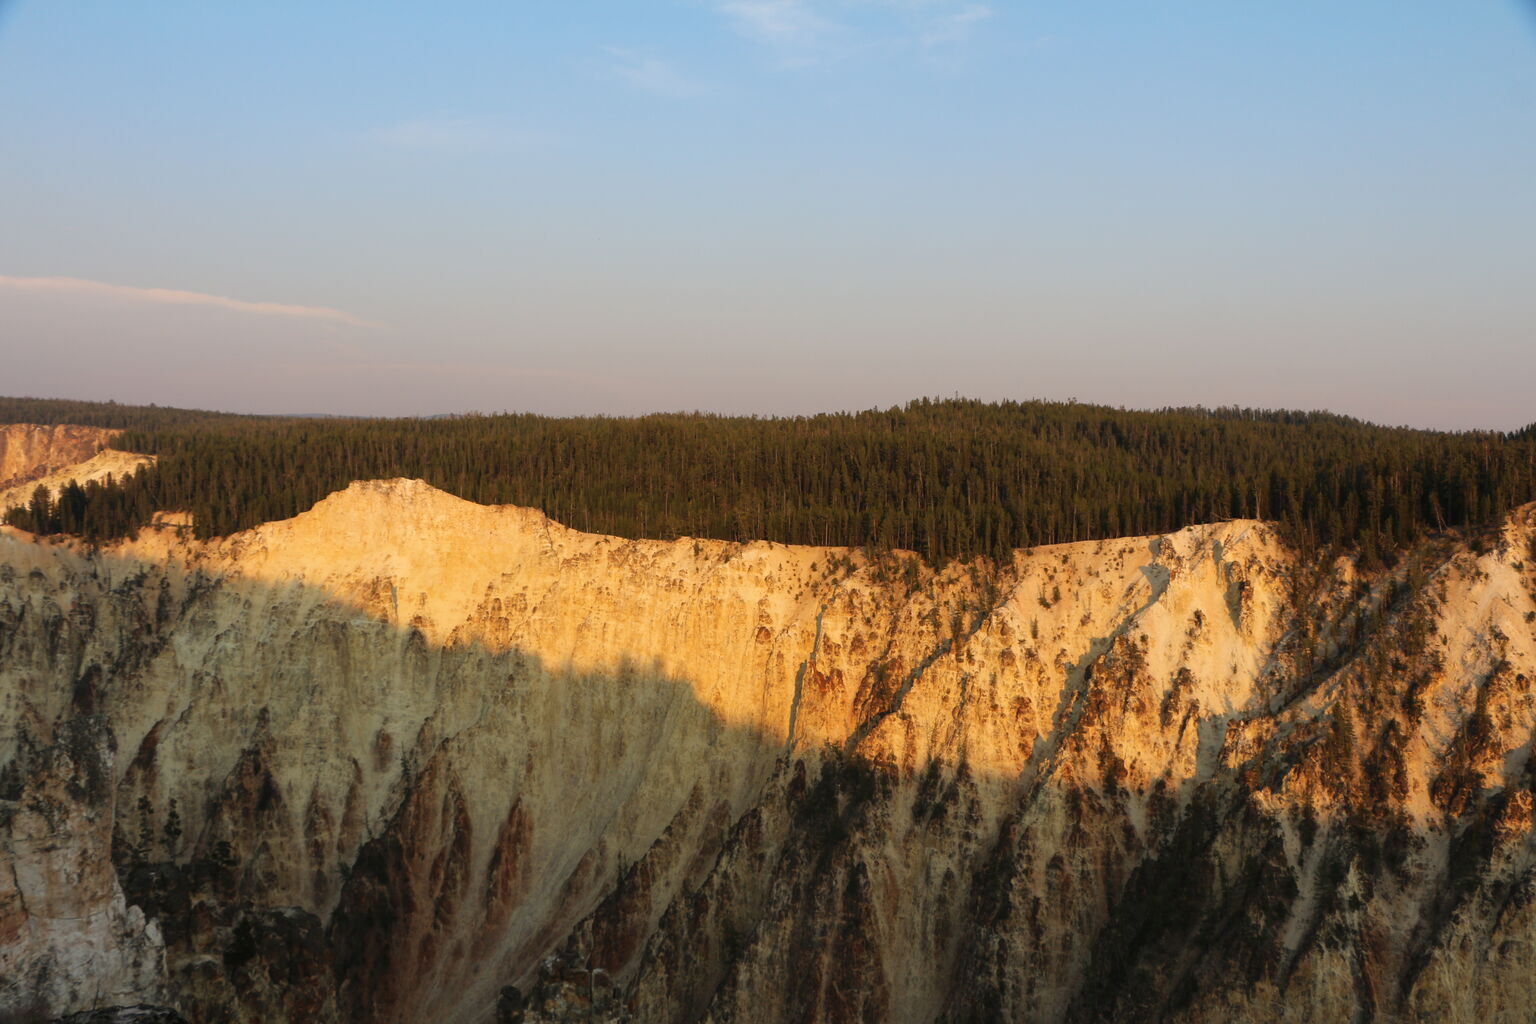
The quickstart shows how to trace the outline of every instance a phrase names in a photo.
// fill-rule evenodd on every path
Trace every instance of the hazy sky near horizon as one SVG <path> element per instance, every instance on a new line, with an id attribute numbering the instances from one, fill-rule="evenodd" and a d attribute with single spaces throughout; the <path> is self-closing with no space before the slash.
<path id="1" fill-rule="evenodd" d="M 922 395 L 1068 399 L 1142 407 L 1190 404 L 1320 408 L 1411 426 L 1512 428 L 1536 420 L 1536 13 L 1530 3 L 1408 0 L 1005 3 L 1001 0 L 674 0 L 549 3 L 145 3 L 0 0 L 0 394 L 77 397 L 254 411 L 407 414 L 506 409 L 561 413 L 673 410 L 791 413 L 884 406 Z"/>

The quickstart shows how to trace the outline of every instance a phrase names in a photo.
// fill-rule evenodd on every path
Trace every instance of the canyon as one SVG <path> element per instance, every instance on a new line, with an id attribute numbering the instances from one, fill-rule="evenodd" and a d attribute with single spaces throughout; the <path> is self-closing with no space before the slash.
<path id="1" fill-rule="evenodd" d="M 1536 505 L 1517 509 L 1489 536 L 1431 538 L 1371 574 L 1343 555 L 1301 556 L 1266 522 L 1234 520 L 1141 537 L 1021 549 L 1008 564 L 927 565 L 911 554 L 692 539 L 633 540 L 575 532 L 528 508 L 477 506 L 412 479 L 357 481 L 295 518 L 200 542 L 173 516 L 131 540 L 96 546 L 0 528 L 0 1020 L 43 1021 L 96 1007 L 160 1004 L 193 1021 L 1310 1021 L 1528 1021 L 1536 1011 L 1536 764 Z"/>
<path id="2" fill-rule="evenodd" d="M 120 478 L 154 462 L 153 456 L 121 451 L 107 446 L 121 431 L 74 425 L 8 424 L 0 427 L 0 513 L 28 503 L 39 486 L 47 487 L 54 498 L 70 480 L 83 484 L 113 477 Z"/>
<path id="3" fill-rule="evenodd" d="M 42 476 L 81 465 L 97 454 L 120 432 L 91 426 L 16 423 L 0 426 L 0 488 L 7 488 L 32 481 Z"/>

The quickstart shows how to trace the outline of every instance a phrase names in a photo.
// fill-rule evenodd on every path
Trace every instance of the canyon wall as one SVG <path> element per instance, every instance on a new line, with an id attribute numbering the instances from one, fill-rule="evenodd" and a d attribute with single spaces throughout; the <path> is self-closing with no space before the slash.
<path id="1" fill-rule="evenodd" d="M 479 507 L 412 481 L 358 482 L 294 519 L 203 544 L 168 526 L 101 550 L 0 532 L 0 1021 L 136 1002 L 170 1004 L 194 1021 L 656 1021 L 1523 1020 L 1536 1012 L 1536 868 L 1530 751 L 1536 716 L 1536 512 L 1523 508 L 1478 549 L 1439 541 L 1366 578 L 1348 561 L 1299 560 L 1264 523 L 1233 521 L 1152 537 L 1035 548 L 1003 567 L 930 569 L 911 557 L 756 543 L 632 541 L 573 532 L 528 509 Z"/>
<path id="2" fill-rule="evenodd" d="M 0 490 L 35 480 L 43 475 L 87 461 L 105 446 L 119 431 L 76 425 L 9 424 L 0 426 Z"/>
<path id="3" fill-rule="evenodd" d="M 73 425 L 10 424 L 0 427 L 0 514 L 13 507 L 28 504 L 38 486 L 45 486 L 56 495 L 72 479 L 84 485 L 88 481 L 122 477 L 154 462 L 153 456 L 118 451 L 104 446 L 121 431 Z"/>

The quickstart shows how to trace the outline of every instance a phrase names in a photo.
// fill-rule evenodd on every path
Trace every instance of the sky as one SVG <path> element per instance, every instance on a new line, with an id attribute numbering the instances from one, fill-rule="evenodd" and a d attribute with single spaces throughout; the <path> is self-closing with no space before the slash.
<path id="1" fill-rule="evenodd" d="M 1536 5 L 1515 0 L 1122 0 L 640 0 L 410 4 L 0 0 L 0 393 L 254 411 L 402 415 L 510 409 L 560 414 L 696 410 L 780 415 L 887 406 L 922 396 L 1069 400 L 1145 408 L 1197 404 L 1320 409 L 1420 427 L 1512 429 L 1536 418 Z"/>

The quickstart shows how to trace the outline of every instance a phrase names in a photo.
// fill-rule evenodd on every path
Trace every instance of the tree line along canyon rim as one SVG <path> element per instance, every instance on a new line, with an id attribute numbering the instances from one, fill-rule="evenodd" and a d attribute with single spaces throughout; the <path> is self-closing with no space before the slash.
<path id="1" fill-rule="evenodd" d="M 1202 409 L 1141 413 L 1077 405 L 933 402 L 839 417 L 308 421 L 76 403 L 0 401 L 0 495 L 10 510 L 0 536 L 0 1019 L 377 1022 L 706 1021 L 1529 1021 L 1536 1012 L 1536 764 L 1536 513 L 1531 431 L 1478 435 L 1388 430 L 1340 417 Z"/>

